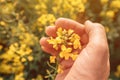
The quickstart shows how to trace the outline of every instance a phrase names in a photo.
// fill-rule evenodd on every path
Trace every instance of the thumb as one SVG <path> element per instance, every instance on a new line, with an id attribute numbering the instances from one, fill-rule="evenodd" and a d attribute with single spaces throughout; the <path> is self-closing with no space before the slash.
<path id="1" fill-rule="evenodd" d="M 100 53 L 98 52 L 105 53 L 104 50 L 106 51 L 108 48 L 107 40 L 105 30 L 103 26 L 101 24 L 97 23 L 93 23 L 90 21 L 86 21 L 85 24 L 85 31 L 88 35 L 89 37 L 89 41 L 86 47 L 89 51 L 90 51 L 92 52 L 88 52 L 92 54 L 93 52 L 94 55 Z M 102 51 L 104 52 L 101 52 Z"/>
<path id="2" fill-rule="evenodd" d="M 78 57 L 74 63 L 69 73 L 66 77 L 65 80 L 80 80 L 78 79 L 84 80 L 82 79 L 87 80 L 104 80 L 108 77 L 109 69 L 109 56 L 108 58 L 109 53 L 107 41 L 106 34 L 104 28 L 101 24 L 95 23 L 89 22 L 91 21 L 86 21 L 85 24 L 85 31 L 88 36 L 89 41 L 85 48 L 83 49 Z M 94 76 L 95 75 L 97 76 Z"/>

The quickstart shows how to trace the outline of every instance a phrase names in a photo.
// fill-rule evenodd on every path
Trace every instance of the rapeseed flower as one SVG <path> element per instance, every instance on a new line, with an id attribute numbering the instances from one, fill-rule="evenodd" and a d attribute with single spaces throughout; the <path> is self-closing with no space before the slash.
<path id="1" fill-rule="evenodd" d="M 101 4 L 103 4 L 103 5 L 107 3 L 109 0 L 100 0 Z"/>
<path id="2" fill-rule="evenodd" d="M 116 8 L 120 9 L 120 5 L 118 4 L 120 4 L 120 0 L 113 0 L 110 5 L 111 6 L 109 7 Z"/>
<path id="3" fill-rule="evenodd" d="M 62 73 L 63 72 L 62 67 L 63 66 L 59 65 L 58 66 L 57 72 L 60 73 Z"/>
<path id="4" fill-rule="evenodd" d="M 50 56 L 50 63 L 55 63 L 56 59 L 60 59 L 61 58 L 65 60 L 67 60 L 71 58 L 73 61 L 76 60 L 77 57 L 79 52 L 76 50 L 81 49 L 80 36 L 74 32 L 75 31 L 71 29 L 65 30 L 67 29 L 63 29 L 60 27 L 59 29 L 58 27 L 56 34 L 58 35 L 54 38 L 55 37 L 50 37 L 48 41 L 49 44 L 53 44 L 52 45 L 55 50 L 61 50 L 57 52 L 59 52 L 57 56 Z M 61 66 L 63 66 L 58 63 L 57 65 L 59 65 L 58 68 L 57 72 L 60 73 L 58 72 L 62 72 Z"/>
<path id="5" fill-rule="evenodd" d="M 55 63 L 56 56 L 50 56 L 50 63 Z"/>
<path id="6" fill-rule="evenodd" d="M 61 47 L 61 52 L 59 53 L 60 57 L 61 58 L 65 58 L 63 59 L 68 60 L 70 56 L 70 54 L 72 50 L 72 48 L 66 48 L 65 44 L 64 46 L 63 44 Z"/>
<path id="7" fill-rule="evenodd" d="M 106 16 L 110 18 L 113 18 L 115 16 L 115 12 L 112 10 L 110 10 L 106 12 Z"/>

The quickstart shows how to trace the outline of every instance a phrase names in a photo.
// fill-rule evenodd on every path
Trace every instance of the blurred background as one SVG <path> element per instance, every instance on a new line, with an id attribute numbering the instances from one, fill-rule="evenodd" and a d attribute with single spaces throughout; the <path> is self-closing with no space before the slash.
<path id="1" fill-rule="evenodd" d="M 51 71 L 51 65 L 54 66 L 54 64 L 48 64 L 49 60 L 49 55 L 42 51 L 40 45 L 39 46 L 39 41 L 41 37 L 46 36 L 45 34 L 45 30 L 46 26 L 50 25 L 54 25 L 55 20 L 60 17 L 63 17 L 72 19 L 77 21 L 83 24 L 85 20 L 89 20 L 103 24 L 105 28 L 108 40 L 110 51 L 111 72 L 109 79 L 110 80 L 120 80 L 120 0 L 0 0 L 0 80 L 53 80 L 55 75 Z"/>

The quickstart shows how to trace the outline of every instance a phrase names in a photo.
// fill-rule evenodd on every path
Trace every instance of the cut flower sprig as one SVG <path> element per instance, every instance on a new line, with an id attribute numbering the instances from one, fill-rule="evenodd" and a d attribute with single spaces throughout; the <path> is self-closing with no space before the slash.
<path id="1" fill-rule="evenodd" d="M 65 30 L 67 29 L 63 29 L 60 27 L 59 29 L 58 27 L 56 34 L 57 32 L 57 36 L 54 38 L 55 37 L 51 37 L 47 40 L 49 44 L 53 44 L 52 45 L 55 50 L 59 50 L 59 52 L 57 56 L 50 56 L 50 63 L 56 63 L 56 60 L 58 64 L 58 58 L 63 58 L 61 59 L 68 60 L 70 57 L 72 60 L 76 60 L 77 57 L 79 52 L 77 51 L 80 50 L 82 48 L 80 40 L 80 36 L 74 32 L 75 31 L 71 29 Z M 63 66 L 59 64 L 58 65 L 58 69 L 57 69 L 59 74 L 59 72 L 62 72 L 62 69 L 61 71 L 60 66 Z"/>

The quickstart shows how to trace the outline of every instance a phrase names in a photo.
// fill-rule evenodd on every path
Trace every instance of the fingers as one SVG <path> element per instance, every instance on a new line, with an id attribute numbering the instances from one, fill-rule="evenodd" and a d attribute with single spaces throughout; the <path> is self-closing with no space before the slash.
<path id="1" fill-rule="evenodd" d="M 99 52 L 104 53 L 105 50 L 106 51 L 108 47 L 106 35 L 105 31 L 103 26 L 97 23 L 93 23 L 89 21 L 86 21 L 85 24 L 85 30 L 88 35 L 89 39 L 89 41 L 87 47 L 90 49 L 90 48 L 95 50 L 90 50 L 91 51 L 96 51 L 97 54 Z M 103 52 L 101 52 L 102 50 Z"/>
<path id="2" fill-rule="evenodd" d="M 52 48 L 48 48 L 43 46 L 41 47 L 44 52 L 45 50 L 45 52 L 50 54 L 54 56 L 57 56 L 57 52 Z"/>
<path id="3" fill-rule="evenodd" d="M 57 20 L 55 24 L 56 28 L 63 27 L 61 28 L 68 29 L 73 29 L 75 32 L 76 33 L 80 35 L 82 35 L 84 32 L 84 25 L 81 24 L 75 21 L 68 19 L 64 18 L 61 18 L 57 19 Z"/>
<path id="4" fill-rule="evenodd" d="M 48 26 L 45 31 L 48 36 L 56 37 L 56 27 L 54 26 Z"/>
<path id="5" fill-rule="evenodd" d="M 63 59 L 60 63 L 61 66 L 62 64 L 63 70 L 70 68 L 71 68 L 72 64 L 73 66 L 74 61 L 70 58 L 71 59 L 65 60 Z"/>
<path id="6" fill-rule="evenodd" d="M 49 44 L 47 40 L 49 39 L 46 37 L 42 37 L 40 41 L 40 45 L 45 47 L 52 48 L 52 45 Z"/>
<path id="7" fill-rule="evenodd" d="M 42 47 L 41 48 L 46 52 L 51 54 L 52 55 L 57 55 L 57 52 L 59 51 L 57 51 L 53 48 L 51 44 L 49 44 L 47 40 L 49 39 L 45 37 L 43 37 L 42 39 L 41 37 L 40 44 Z"/>
<path id="8" fill-rule="evenodd" d="M 57 20 L 55 24 L 55 26 L 49 26 L 45 29 L 47 30 L 45 31 L 48 36 L 56 37 L 56 32 L 57 28 L 62 27 L 64 29 L 73 29 L 75 32 L 76 33 L 81 36 L 84 32 L 84 25 L 81 24 L 75 21 L 68 19 L 64 18 L 61 18 L 57 19 Z"/>

